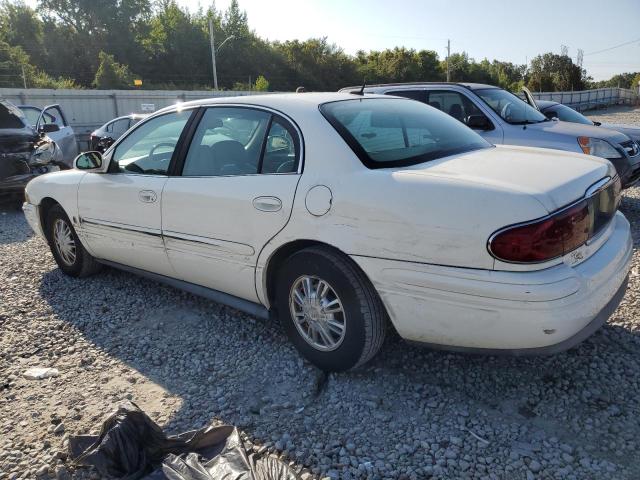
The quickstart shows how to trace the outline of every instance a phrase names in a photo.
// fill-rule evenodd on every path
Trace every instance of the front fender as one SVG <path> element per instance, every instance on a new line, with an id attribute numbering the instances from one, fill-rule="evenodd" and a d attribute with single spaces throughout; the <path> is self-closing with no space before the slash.
<path id="1" fill-rule="evenodd" d="M 78 215 L 77 194 L 79 184 L 82 178 L 87 173 L 77 170 L 67 170 L 65 171 L 55 172 L 42 175 L 35 178 L 28 183 L 25 189 L 26 195 L 30 204 L 40 207 L 45 199 L 50 199 L 62 206 L 74 225 L 77 225 Z M 41 215 L 43 213 L 39 207 Z"/>

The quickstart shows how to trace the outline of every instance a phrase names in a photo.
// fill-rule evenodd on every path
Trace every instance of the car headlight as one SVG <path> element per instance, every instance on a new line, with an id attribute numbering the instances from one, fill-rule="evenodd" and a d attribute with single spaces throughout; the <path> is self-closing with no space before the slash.
<path id="1" fill-rule="evenodd" d="M 49 163 L 55 159 L 55 147 L 53 143 L 48 143 L 38 146 L 32 155 L 31 162 L 33 164 L 37 164 L 39 165 Z"/>
<path id="2" fill-rule="evenodd" d="M 587 154 L 609 159 L 614 159 L 623 158 L 622 154 L 608 142 L 604 140 L 590 137 L 578 137 L 578 143 L 584 153 Z"/>

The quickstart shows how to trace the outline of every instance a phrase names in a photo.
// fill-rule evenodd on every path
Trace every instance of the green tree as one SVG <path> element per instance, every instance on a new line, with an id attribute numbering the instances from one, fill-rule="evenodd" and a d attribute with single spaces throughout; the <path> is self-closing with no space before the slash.
<path id="1" fill-rule="evenodd" d="M 101 51 L 99 54 L 99 66 L 94 79 L 93 84 L 97 89 L 126 89 L 131 88 L 133 81 L 133 76 L 126 65 L 119 64 L 115 61 L 114 56 Z"/>
<path id="2" fill-rule="evenodd" d="M 151 0 L 39 0 L 39 10 L 43 19 L 44 37 L 46 39 L 47 59 L 44 69 L 50 73 L 63 69 L 67 73 L 73 73 L 79 81 L 89 86 L 93 79 L 99 65 L 99 52 L 104 51 L 114 55 L 117 60 L 125 64 L 139 65 L 144 59 L 138 38 L 144 36 L 151 10 Z"/>
<path id="3" fill-rule="evenodd" d="M 178 85 L 185 81 L 196 82 L 204 79 L 198 77 L 200 64 L 207 61 L 206 49 L 208 41 L 202 26 L 197 23 L 187 10 L 183 10 L 175 1 L 165 1 L 150 21 L 148 35 L 142 41 L 148 59 L 141 72 L 151 82 L 163 82 Z"/>
<path id="4" fill-rule="evenodd" d="M 20 46 L 24 51 L 35 64 L 42 64 L 46 57 L 46 53 L 44 44 L 43 23 L 41 19 L 37 17 L 35 10 L 21 1 L 13 3 L 6 1 L 0 4 L 0 38 L 12 46 Z"/>
<path id="5" fill-rule="evenodd" d="M 40 70 L 30 63 L 30 58 L 20 46 L 12 46 L 0 38 L 0 86 L 5 87 L 22 87 L 26 84 L 27 88 L 76 88 L 78 87 L 72 79 L 60 77 L 55 78 Z"/>
<path id="6" fill-rule="evenodd" d="M 572 59 L 566 55 L 560 55 L 552 53 L 546 53 L 532 59 L 529 70 L 527 84 L 530 89 L 538 91 L 559 91 L 582 90 L 586 85 L 586 72 L 573 63 Z"/>
<path id="7" fill-rule="evenodd" d="M 267 79 L 264 76 L 260 75 L 256 80 L 254 87 L 255 90 L 260 91 L 268 91 L 269 89 L 269 83 Z"/>
<path id="8" fill-rule="evenodd" d="M 356 59 L 360 81 L 364 79 L 369 83 L 403 82 L 416 81 L 437 81 L 442 79 L 442 72 L 439 65 L 437 52 L 425 50 L 417 51 L 411 49 L 397 48 L 380 51 L 357 52 Z"/>

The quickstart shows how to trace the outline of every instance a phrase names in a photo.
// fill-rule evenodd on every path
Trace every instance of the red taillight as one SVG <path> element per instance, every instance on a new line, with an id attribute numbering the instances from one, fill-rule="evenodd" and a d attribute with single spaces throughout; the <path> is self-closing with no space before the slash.
<path id="1" fill-rule="evenodd" d="M 566 254 L 583 244 L 589 239 L 593 222 L 589 207 L 588 201 L 585 200 L 552 216 L 539 221 L 508 228 L 493 235 L 489 243 L 489 249 L 493 256 L 501 260 L 509 262 L 528 263 L 543 262 Z"/>

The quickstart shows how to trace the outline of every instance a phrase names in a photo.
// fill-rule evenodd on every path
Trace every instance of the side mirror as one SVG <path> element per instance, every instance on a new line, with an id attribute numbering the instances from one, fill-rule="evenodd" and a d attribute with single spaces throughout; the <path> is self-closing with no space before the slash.
<path id="1" fill-rule="evenodd" d="M 60 130 L 60 127 L 56 124 L 44 124 L 39 126 L 38 131 L 41 133 L 51 133 L 56 132 Z"/>
<path id="2" fill-rule="evenodd" d="M 466 120 L 466 125 L 470 128 L 480 130 L 491 130 L 491 125 L 488 118 L 483 115 L 479 115 L 469 115 Z"/>
<path id="3" fill-rule="evenodd" d="M 91 151 L 80 154 L 76 157 L 74 161 L 74 167 L 80 170 L 91 170 L 98 169 L 102 168 L 103 163 L 103 159 L 101 153 L 96 151 Z"/>

